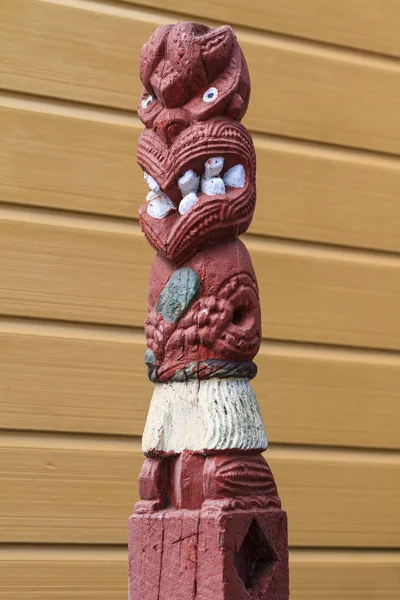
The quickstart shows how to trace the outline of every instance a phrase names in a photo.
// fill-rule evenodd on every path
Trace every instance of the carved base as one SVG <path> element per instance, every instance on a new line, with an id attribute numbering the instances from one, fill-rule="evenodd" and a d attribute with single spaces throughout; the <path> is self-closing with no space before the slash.
<path id="1" fill-rule="evenodd" d="M 279 509 L 257 509 L 226 511 L 220 509 L 210 500 L 202 510 L 166 510 L 159 512 L 133 515 L 128 521 L 129 553 L 129 600 L 285 600 L 289 599 L 287 535 L 287 522 L 286 513 Z"/>

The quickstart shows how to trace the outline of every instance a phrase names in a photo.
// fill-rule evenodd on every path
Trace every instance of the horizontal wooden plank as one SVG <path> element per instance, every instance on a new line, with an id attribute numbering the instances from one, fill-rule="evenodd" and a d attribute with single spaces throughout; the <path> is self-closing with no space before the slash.
<path id="1" fill-rule="evenodd" d="M 400 94 L 400 66 L 397 62 L 330 49 L 261 34 L 247 32 L 238 34 L 250 68 L 253 92 L 251 106 L 245 122 L 252 130 L 394 153 L 400 153 L 400 122 L 397 117 Z M 6 0 L 3 4 L 4 70 L 2 76 L 2 87 L 7 89 L 127 109 L 136 109 L 140 88 L 137 69 L 140 48 L 159 23 L 175 22 L 174 18 L 138 10 L 87 2 L 72 6 L 38 0 Z"/>
<path id="2" fill-rule="evenodd" d="M 50 436 L 33 436 L 25 439 L 21 436 L 3 437 L 0 443 L 0 542 L 75 543 L 115 544 L 126 543 L 126 523 L 137 497 L 137 480 L 143 458 L 140 452 L 140 442 L 103 441 Z"/>
<path id="3" fill-rule="evenodd" d="M 0 313 L 54 319 L 143 326 L 146 314 L 147 282 L 154 253 L 145 243 L 138 226 L 104 223 L 100 220 L 88 225 L 85 220 L 72 219 L 73 223 L 65 216 L 38 214 L 35 222 L 35 215 L 31 213 L 20 214 L 23 220 L 12 211 L 6 211 L 7 215 L 0 225 L 0 252 L 3 259 L 0 265 Z"/>
<path id="4" fill-rule="evenodd" d="M 291 551 L 290 574 L 291 599 L 296 600 L 358 600 L 395 600 L 400 596 L 399 561 L 399 553 L 383 552 L 336 552 L 320 550 L 316 551 Z"/>
<path id="5" fill-rule="evenodd" d="M 400 357 L 379 356 L 352 350 L 348 352 L 297 347 L 290 344 L 264 343 L 256 359 L 259 370 L 253 385 L 260 403 L 270 440 L 274 442 L 390 448 L 400 449 L 400 438 L 398 428 L 400 377 Z"/>
<path id="6" fill-rule="evenodd" d="M 136 483 L 142 459 L 137 442 L 49 436 L 19 436 L 3 436 L 0 446 L 0 542 L 80 543 L 109 544 L 126 543 L 126 522 L 136 498 Z M 400 499 L 400 457 L 396 454 L 348 451 L 311 451 L 297 446 L 290 449 L 270 447 L 267 458 L 274 472 L 284 504 L 290 516 L 290 544 L 298 546 L 398 547 L 400 540 L 400 524 L 397 518 Z"/>
<path id="7" fill-rule="evenodd" d="M 100 219 L 77 218 L 17 209 L 3 209 L 0 215 L 0 255 L 4 258 L 0 264 L 0 313 L 5 315 L 141 326 L 146 318 L 146 292 L 151 262 L 154 254 L 135 225 L 106 222 Z M 400 349 L 400 322 L 398 309 L 400 298 L 400 260 L 396 257 L 309 247 L 300 244 L 277 242 L 246 238 L 259 281 L 264 336 L 268 338 L 383 348 L 396 350 Z"/>
<path id="8" fill-rule="evenodd" d="M 212 10 L 207 0 L 187 0 L 183 6 L 180 0 L 173 0 L 168 3 L 168 9 L 178 12 L 184 10 L 185 14 L 201 19 L 207 16 L 232 25 L 245 26 L 283 34 L 303 37 L 309 39 L 397 56 L 400 56 L 400 44 L 398 34 L 398 29 L 400 22 L 400 3 L 396 0 L 365 0 L 361 2 L 348 2 L 344 0 L 319 0 L 317 10 L 314 0 L 302 0 L 301 4 L 296 0 L 288 0 L 277 2 L 265 2 L 265 0 L 255 0 L 249 7 L 240 0 L 220 0 L 212 5 Z M 124 0 L 133 4 L 164 10 L 166 5 L 160 0 Z"/>
<path id="9" fill-rule="evenodd" d="M 79 600 L 126 600 L 127 592 L 127 551 L 123 549 L 78 549 L 66 549 L 62 547 L 52 547 L 48 549 L 41 547 L 14 548 L 5 546 L 0 552 L 0 594 L 9 600 L 18 600 L 23 595 L 25 600 Z M 337 600 L 339 594 L 340 600 L 398 600 L 400 589 L 398 574 L 400 566 L 400 557 L 398 552 L 390 551 L 385 552 L 313 551 L 291 550 L 290 557 L 291 600 Z"/>
<path id="10" fill-rule="evenodd" d="M 0 551 L 0 597 L 9 600 L 17 600 L 23 597 L 26 600 L 127 600 L 127 552 L 123 549 L 76 549 L 72 550 L 57 546 L 48 549 L 44 547 L 22 548 L 4 547 Z"/>
<path id="11" fill-rule="evenodd" d="M 8 323 L 3 321 L 0 325 L 0 421 L 2 428 L 14 429 L 132 435 L 141 435 L 153 387 L 147 379 L 143 359 L 145 344 L 143 335 L 67 326 Z M 365 352 L 325 350 L 271 342 L 264 343 L 257 358 L 259 373 L 253 384 L 259 400 L 269 437 L 272 442 L 384 448 L 400 448 L 398 425 L 400 414 L 398 395 L 400 388 L 400 357 Z"/>
<path id="12" fill-rule="evenodd" d="M 138 209 L 144 200 L 146 188 L 135 160 L 137 140 L 142 127 L 138 119 L 112 117 L 105 112 L 74 110 L 38 102 L 0 99 L 0 126 L 3 142 L 0 152 L 0 198 L 6 202 L 136 218 Z M 397 224 L 400 219 L 400 160 L 347 151 L 335 150 L 255 136 L 258 167 L 258 201 L 255 216 L 250 231 L 259 234 L 394 251 L 400 251 L 400 236 Z"/>
<path id="13" fill-rule="evenodd" d="M 259 284 L 264 336 L 270 338 L 393 349 L 400 350 L 400 323 L 398 307 L 400 296 L 399 259 L 374 255 L 309 248 L 294 244 L 283 244 L 245 239 L 246 244 L 250 252 Z"/>
<path id="14" fill-rule="evenodd" d="M 354 152 L 347 152 L 263 138 L 258 135 L 255 139 L 257 155 L 257 202 L 254 220 L 249 231 L 253 233 L 288 238 L 398 252 L 400 251 L 400 236 L 397 224 L 400 220 L 400 208 L 398 200 L 400 192 L 400 161 Z"/>
<path id="15" fill-rule="evenodd" d="M 140 129 L 131 125 L 134 118 L 110 118 L 107 114 L 94 111 L 70 110 L 66 107 L 55 107 L 48 103 L 41 104 L 30 101 L 12 101 L 0 96 L 0 126 L 4 142 L 0 150 L 0 197 L 3 202 L 59 208 L 66 210 L 135 217 L 145 190 L 142 184 L 141 171 L 136 163 L 136 147 Z"/>
<path id="16" fill-rule="evenodd" d="M 142 434 L 153 386 L 147 379 L 144 358 L 145 345 L 144 334 L 133 334 L 121 332 L 111 333 L 96 329 L 72 327 L 59 327 L 55 325 L 39 326 L 25 323 L 19 326 L 13 323 L 9 326 L 0 322 L 0 420 L 2 428 L 68 432 L 79 432 L 133 435 Z"/>
<path id="17" fill-rule="evenodd" d="M 141 47 L 153 28 L 151 24 L 142 23 L 142 33 L 135 19 L 128 18 L 127 11 L 121 16 L 112 14 L 113 10 L 99 10 L 95 3 L 80 3 L 80 8 L 58 2 L 49 2 L 38 0 L 3 0 L 2 5 L 2 45 L 4 61 L 2 68 L 2 88 L 17 90 L 40 95 L 52 96 L 113 106 L 129 107 L 136 101 L 138 88 L 137 61 Z M 32 58 L 34 54 L 37 58 L 36 66 Z"/>

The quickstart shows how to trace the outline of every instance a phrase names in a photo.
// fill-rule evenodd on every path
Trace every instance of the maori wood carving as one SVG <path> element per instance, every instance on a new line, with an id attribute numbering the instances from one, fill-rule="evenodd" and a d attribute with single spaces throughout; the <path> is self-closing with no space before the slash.
<path id="1" fill-rule="evenodd" d="M 250 81 L 247 66 L 233 30 L 228 25 L 212 29 L 192 22 L 158 27 L 142 50 L 139 69 L 143 88 L 138 111 L 145 128 L 140 138 L 137 157 L 149 189 L 145 204 L 140 209 L 140 224 L 147 239 L 157 252 L 150 277 L 146 326 L 148 375 L 155 385 L 143 438 L 145 459 L 139 481 L 140 499 L 129 522 L 129 600 L 288 600 L 288 575 L 287 520 L 281 505 L 273 475 L 262 454 L 268 444 L 259 406 L 250 383 L 257 370 L 253 361 L 261 342 L 261 321 L 257 281 L 249 254 L 239 237 L 251 223 L 256 200 L 256 160 L 251 136 L 240 122 L 246 111 L 250 94 Z"/>

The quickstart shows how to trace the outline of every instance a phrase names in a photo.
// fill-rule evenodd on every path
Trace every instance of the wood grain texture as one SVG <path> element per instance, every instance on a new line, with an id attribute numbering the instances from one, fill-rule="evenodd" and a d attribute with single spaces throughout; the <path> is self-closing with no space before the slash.
<path id="1" fill-rule="evenodd" d="M 398 552 L 353 552 L 311 551 L 297 551 L 293 550 L 290 554 L 291 599 L 296 600 L 357 600 L 397 600 L 400 594 L 400 581 L 399 577 L 400 561 L 400 556 Z"/>
<path id="2" fill-rule="evenodd" d="M 123 549 L 68 549 L 61 546 L 22 548 L 17 546 L 0 550 L 0 598 L 7 600 L 65 600 L 126 600 L 127 594 L 127 552 Z"/>
<path id="3" fill-rule="evenodd" d="M 0 419 L 1 428 L 66 432 L 80 432 L 131 435 L 142 434 L 153 386 L 147 378 L 144 360 L 145 342 L 144 333 L 110 332 L 97 329 L 50 325 L 38 326 L 24 323 L 19 326 L 12 323 L 10 327 L 3 323 L 0 327 Z"/>
<path id="4" fill-rule="evenodd" d="M 129 124 L 136 119 L 110 119 L 107 114 L 64 107 L 58 109 L 46 103 L 27 101 L 20 102 L 12 101 L 0 96 L 0 126 L 4 143 L 0 149 L 0 196 L 3 202 L 59 208 L 65 210 L 134 217 L 146 189 L 142 185 L 141 171 L 136 163 L 136 148 L 140 129 Z"/>
<path id="5" fill-rule="evenodd" d="M 144 202 L 146 187 L 135 159 L 137 141 L 142 126 L 136 117 L 118 118 L 101 111 L 70 109 L 32 101 L 16 101 L 0 97 L 0 124 L 3 142 L 0 152 L 0 196 L 5 202 L 124 217 L 137 218 L 138 207 Z M 400 236 L 397 224 L 400 219 L 400 160 L 291 142 L 256 135 L 255 140 L 258 168 L 256 212 L 250 231 L 257 234 L 395 251 L 400 251 Z"/>
<path id="6" fill-rule="evenodd" d="M 125 548 L 90 548 L 38 547 L 24 548 L 18 547 L 0 550 L 0 596 L 12 600 L 55 600 L 127 600 L 127 579 L 126 572 L 127 552 Z M 400 589 L 398 574 L 400 566 L 400 554 L 394 551 L 379 552 L 345 551 L 306 551 L 292 550 L 290 554 L 291 599 L 296 600 L 346 600 L 398 600 Z"/>
<path id="7" fill-rule="evenodd" d="M 134 219 L 146 192 L 134 159 L 140 124 L 134 112 L 140 89 L 137 70 L 139 50 L 156 25 L 177 20 L 164 9 L 235 23 L 251 72 L 254 93 L 246 124 L 254 131 L 258 162 L 258 203 L 251 234 L 394 252 L 400 252 L 399 217 L 400 159 L 378 153 L 400 154 L 399 61 L 345 50 L 340 45 L 399 57 L 400 0 L 322 0 L 317 11 L 313 0 L 256 1 L 245 9 L 237 0 L 220 0 L 217 6 L 203 0 L 164 4 L 159 0 L 138 0 L 149 12 L 126 0 L 126 4 L 85 0 L 2 0 L 0 87 L 7 91 L 0 96 L 0 202 L 44 208 L 0 208 L 0 315 L 0 339 L 0 597 L 6 600 L 121 600 L 126 598 L 126 520 L 133 508 L 142 458 L 139 439 L 126 437 L 141 434 L 152 387 L 145 377 L 142 330 L 127 330 L 126 326 L 141 327 L 145 316 L 147 280 L 153 255 L 134 222 L 44 210 L 55 209 Z M 264 336 L 282 341 L 264 341 L 258 358 L 259 376 L 254 382 L 272 445 L 267 454 L 290 518 L 290 544 L 307 549 L 291 551 L 292 600 L 398 600 L 400 594 L 400 552 L 383 549 L 399 547 L 400 464 L 398 431 L 400 375 L 399 354 L 367 349 L 400 350 L 400 263 L 398 257 L 249 237 L 247 241 L 260 282 Z M 295 40 L 290 35 L 335 44 L 336 48 Z M 326 347 L 331 344 L 367 347 L 363 350 Z M 327 545 L 338 550 L 312 550 Z M 347 450 L 339 446 L 371 448 Z"/>
<path id="8" fill-rule="evenodd" d="M 290 344 L 281 344 L 264 342 L 256 359 L 259 370 L 253 385 L 260 403 L 268 435 L 272 442 L 390 448 L 400 449 L 400 438 L 398 428 L 399 417 L 398 395 L 400 388 L 400 356 L 375 355 L 351 350 L 347 352 L 317 348 L 305 348 Z"/>
<path id="9" fill-rule="evenodd" d="M 126 520 L 132 510 L 133 502 L 137 497 L 136 483 L 142 459 L 137 442 L 49 435 L 37 436 L 3 436 L 0 447 L 0 542 L 119 544 L 126 541 Z M 400 540 L 400 525 L 397 517 L 400 498 L 400 459 L 398 454 L 348 451 L 313 451 L 298 447 L 287 448 L 271 447 L 266 454 L 276 479 L 282 500 L 290 516 L 290 544 L 298 546 L 398 547 Z"/>
<path id="10" fill-rule="evenodd" d="M 244 31 L 239 38 L 249 65 L 253 89 L 251 107 L 245 121 L 246 126 L 257 131 L 393 153 L 400 153 L 400 122 L 397 117 L 400 94 L 400 66 L 397 62 L 325 48 L 316 48 L 307 44 Z M 78 3 L 78 7 L 39 0 L 6 0 L 2 6 L 5 66 L 2 76 L 2 88 L 132 110 L 136 109 L 140 88 L 137 69 L 140 48 L 158 24 L 176 21 L 173 17 L 94 3 Z"/>
<path id="11" fill-rule="evenodd" d="M 143 458 L 138 441 L 126 442 L 122 440 L 115 442 L 48 436 L 36 437 L 13 436 L 3 439 L 0 446 L 0 542 L 74 543 L 117 544 L 126 542 L 126 521 L 133 509 L 133 504 L 137 497 L 137 480 Z"/>
<path id="12" fill-rule="evenodd" d="M 3 0 L 2 5 L 2 45 L 4 58 L 1 87 L 36 94 L 113 106 L 129 107 L 136 101 L 138 88 L 137 61 L 141 46 L 152 30 L 151 25 L 134 28 L 132 19 L 114 15 L 108 11 L 99 11 L 95 5 L 81 3 L 81 8 L 39 0 Z"/>
<path id="13" fill-rule="evenodd" d="M 0 267 L 0 313 L 64 320 L 118 324 L 143 325 L 146 315 L 146 294 L 147 282 L 154 253 L 139 233 L 139 227 L 116 224 L 114 228 L 100 222 L 89 228 L 84 220 L 75 220 L 72 229 L 66 217 L 49 216 L 40 214 L 36 223 L 33 214 L 25 214 L 25 220 L 13 221 L 14 215 L 9 211 L 1 227 L 0 253 L 4 258 Z"/>
<path id="14" fill-rule="evenodd" d="M 186 0 L 184 6 L 180 0 L 175 0 L 168 2 L 168 9 L 202 19 L 206 14 L 221 22 L 289 35 L 382 53 L 395 56 L 400 56 L 400 45 L 397 26 L 400 20 L 400 4 L 398 0 L 358 0 L 350 2 L 346 0 L 319 0 L 317 7 L 314 0 L 281 0 L 277 2 L 265 2 L 265 0 L 257 0 L 244 7 L 242 0 L 221 0 L 212 4 L 212 12 L 208 0 Z M 124 0 L 133 4 L 165 10 L 165 4 L 160 0 Z"/>
<path id="15" fill-rule="evenodd" d="M 7 315 L 120 325 L 142 326 L 146 316 L 146 288 L 152 259 L 154 255 L 136 226 L 22 210 L 4 209 L 0 218 L 0 252 L 3 259 L 0 265 L 0 313 Z M 400 324 L 398 307 L 400 299 L 400 262 L 398 258 L 309 247 L 298 244 L 246 238 L 246 243 L 251 255 L 259 283 L 263 321 L 263 335 L 268 338 L 383 348 L 395 350 L 400 349 Z"/>
<path id="16" fill-rule="evenodd" d="M 143 359 L 145 347 L 144 334 L 80 327 L 0 322 L 0 424 L 6 429 L 130 435 L 141 435 L 153 388 L 147 377 Z M 400 386 L 400 357 L 374 353 L 316 349 L 288 344 L 265 342 L 256 359 L 260 371 L 253 383 L 271 442 L 400 449 L 398 427 L 400 412 L 398 393 Z"/>

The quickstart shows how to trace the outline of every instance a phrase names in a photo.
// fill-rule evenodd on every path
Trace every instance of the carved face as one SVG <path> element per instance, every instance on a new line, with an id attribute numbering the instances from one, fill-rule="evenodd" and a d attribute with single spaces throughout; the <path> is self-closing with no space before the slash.
<path id="1" fill-rule="evenodd" d="M 255 201 L 255 155 L 251 137 L 239 122 L 247 108 L 250 90 L 248 69 L 232 28 L 225 26 L 212 30 L 204 26 L 190 23 L 181 23 L 174 26 L 162 26 L 157 29 L 142 50 L 140 75 L 144 88 L 139 104 L 139 116 L 146 127 L 139 141 L 138 160 L 150 189 L 146 202 L 139 211 L 142 228 L 149 242 L 167 258 L 181 264 L 205 245 L 227 237 L 236 237 L 245 231 L 249 225 L 253 214 Z"/>

